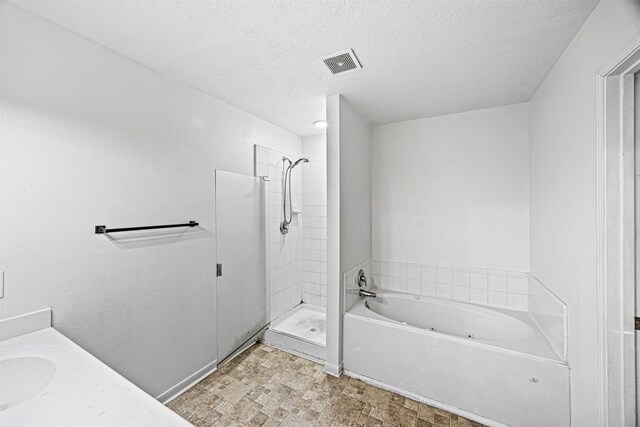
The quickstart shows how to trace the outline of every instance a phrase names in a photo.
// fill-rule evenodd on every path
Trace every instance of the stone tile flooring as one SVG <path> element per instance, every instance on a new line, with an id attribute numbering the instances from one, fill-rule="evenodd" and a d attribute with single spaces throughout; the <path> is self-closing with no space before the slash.
<path id="1" fill-rule="evenodd" d="M 262 344 L 257 344 L 226 364 L 170 403 L 169 407 L 196 426 L 333 426 L 384 426 L 447 427 L 482 426 L 477 423 L 345 376 L 334 378 L 323 373 L 321 365 Z"/>

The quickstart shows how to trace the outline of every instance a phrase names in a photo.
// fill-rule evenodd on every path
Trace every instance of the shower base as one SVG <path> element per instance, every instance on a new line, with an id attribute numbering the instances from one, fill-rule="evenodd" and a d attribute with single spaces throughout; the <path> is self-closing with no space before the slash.
<path id="1" fill-rule="evenodd" d="M 272 322 L 262 337 L 262 341 L 272 346 L 297 355 L 319 361 L 325 361 L 326 327 L 326 314 L 324 308 L 302 303 Z"/>

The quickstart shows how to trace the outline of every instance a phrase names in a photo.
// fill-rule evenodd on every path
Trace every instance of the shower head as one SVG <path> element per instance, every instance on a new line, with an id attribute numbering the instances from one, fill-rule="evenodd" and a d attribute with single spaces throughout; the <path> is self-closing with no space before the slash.
<path id="1" fill-rule="evenodd" d="M 294 163 L 293 164 L 291 167 L 292 168 L 296 166 L 300 163 L 302 162 L 305 163 L 309 161 L 309 159 L 307 158 L 300 158 Z"/>
<path id="2" fill-rule="evenodd" d="M 292 164 L 291 160 L 285 156 L 283 156 L 282 159 L 283 162 L 288 162 L 290 167 Z"/>

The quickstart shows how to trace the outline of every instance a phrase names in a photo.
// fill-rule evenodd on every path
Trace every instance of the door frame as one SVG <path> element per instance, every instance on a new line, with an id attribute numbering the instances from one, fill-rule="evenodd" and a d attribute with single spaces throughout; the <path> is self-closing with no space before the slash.
<path id="1" fill-rule="evenodd" d="M 635 206 L 634 107 L 635 103 L 634 75 L 640 68 L 640 32 L 613 58 L 596 73 L 597 101 L 597 240 L 598 326 L 597 335 L 598 353 L 599 409 L 601 426 L 634 426 L 636 422 L 636 389 L 635 342 Z"/>

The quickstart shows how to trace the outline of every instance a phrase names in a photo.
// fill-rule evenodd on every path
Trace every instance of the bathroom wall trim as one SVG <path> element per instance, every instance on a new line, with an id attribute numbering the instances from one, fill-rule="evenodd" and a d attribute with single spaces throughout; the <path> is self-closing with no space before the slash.
<path id="1" fill-rule="evenodd" d="M 342 275 L 340 263 L 341 255 L 340 190 L 340 95 L 336 94 L 326 97 L 326 118 L 328 125 L 326 132 L 327 190 L 327 251 L 326 328 L 326 342 L 325 371 L 330 375 L 339 376 L 341 372 L 342 354 L 342 304 L 341 285 Z"/>
<path id="2" fill-rule="evenodd" d="M 418 395 L 387 384 L 383 382 L 364 376 L 348 370 L 344 370 L 344 375 L 357 379 L 369 384 L 411 399 L 446 411 L 463 417 L 482 424 L 489 427 L 506 427 L 506 425 L 483 417 L 467 411 L 462 410 L 456 407 L 444 404 L 440 402 L 423 397 Z"/>
<path id="3" fill-rule="evenodd" d="M 635 281 L 635 260 L 634 127 L 634 75 L 640 68 L 640 33 L 637 33 L 612 60 L 602 66 L 596 75 L 597 101 L 597 232 L 598 315 L 599 399 L 599 426 L 635 425 L 636 415 L 635 330 L 634 325 Z"/>
<path id="4" fill-rule="evenodd" d="M 325 370 L 324 368 L 325 373 L 334 377 L 339 377 L 345 372 L 343 368 L 343 364 L 341 363 L 338 365 L 327 363 L 325 363 Z"/>
<path id="5" fill-rule="evenodd" d="M 191 375 L 170 388 L 156 397 L 157 400 L 166 405 L 179 396 L 194 386 L 206 377 L 217 370 L 218 362 L 216 359 L 195 372 Z"/>

